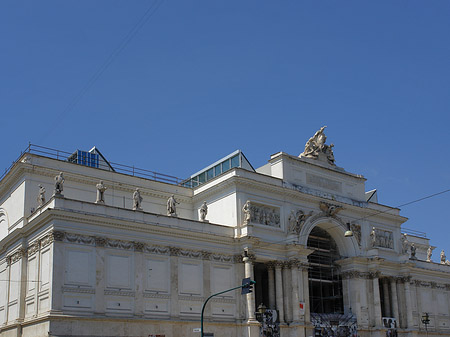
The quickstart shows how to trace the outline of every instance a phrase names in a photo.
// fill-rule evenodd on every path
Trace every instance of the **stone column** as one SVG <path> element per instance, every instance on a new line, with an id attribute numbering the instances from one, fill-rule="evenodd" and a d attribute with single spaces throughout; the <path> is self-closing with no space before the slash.
<path id="1" fill-rule="evenodd" d="M 399 311 L 398 304 L 397 289 L 396 280 L 393 276 L 391 279 L 390 277 L 390 283 L 391 291 L 392 297 L 391 295 L 392 305 L 393 317 L 396 319 L 397 323 L 397 327 L 399 327 Z"/>
<path id="2" fill-rule="evenodd" d="M 284 310 L 283 295 L 283 291 L 282 274 L 281 269 L 283 264 L 280 260 L 275 263 L 275 275 L 276 297 L 276 307 L 279 313 L 279 315 L 280 323 L 284 323 Z"/>
<path id="3" fill-rule="evenodd" d="M 310 307 L 309 286 L 309 282 L 308 267 L 307 265 L 303 265 L 301 272 L 302 273 L 303 285 L 303 298 L 305 305 L 305 315 L 304 317 L 305 323 L 310 323 Z"/>
<path id="4" fill-rule="evenodd" d="M 376 272 L 372 274 L 373 278 L 372 280 L 373 288 L 373 293 L 374 299 L 373 297 L 374 311 L 374 326 L 377 327 L 381 326 L 382 324 L 381 302 L 380 300 L 379 281 L 379 272 Z"/>
<path id="5" fill-rule="evenodd" d="M 96 261 L 95 265 L 96 269 L 95 277 L 96 275 L 95 290 L 95 296 L 94 313 L 97 315 L 105 315 L 105 297 L 104 292 L 106 288 L 106 256 L 104 248 L 106 244 L 106 239 L 102 237 L 95 237 L 95 257 Z"/>
<path id="6" fill-rule="evenodd" d="M 274 264 L 271 262 L 267 264 L 268 278 L 268 284 L 269 308 L 271 309 L 275 309 L 275 281 L 274 268 Z"/>
<path id="7" fill-rule="evenodd" d="M 383 294 L 384 303 L 383 307 L 384 309 L 385 317 L 391 317 L 390 304 L 389 290 L 389 286 L 388 282 L 389 282 L 387 278 L 382 278 Z"/>
<path id="8" fill-rule="evenodd" d="M 178 256 L 180 252 L 180 248 L 174 247 L 169 247 L 170 255 L 170 315 L 172 319 L 176 320 L 180 317 L 180 312 L 178 296 L 179 273 L 179 266 L 178 262 L 179 262 Z"/>
<path id="9" fill-rule="evenodd" d="M 287 322 L 291 322 L 292 318 L 291 295 L 292 288 L 290 283 L 289 274 L 290 272 L 289 267 L 290 267 L 288 262 L 284 262 L 282 272 L 283 270 L 282 278 L 283 276 L 282 284 L 283 282 L 283 297 L 284 309 L 285 321 Z"/>
<path id="10" fill-rule="evenodd" d="M 405 300 L 406 319 L 407 327 L 405 328 L 411 329 L 415 326 L 413 324 L 412 305 L 411 300 L 410 283 L 411 277 L 409 276 L 403 278 L 404 282 Z"/>
<path id="11" fill-rule="evenodd" d="M 143 295 L 144 283 L 145 285 L 144 279 L 147 277 L 146 268 L 143 255 L 144 244 L 139 242 L 134 242 L 134 252 L 135 266 L 136 270 L 135 271 L 135 297 L 134 299 L 135 303 L 134 314 L 140 317 L 144 315 L 144 299 Z"/>
<path id="12" fill-rule="evenodd" d="M 294 259 L 290 261 L 291 271 L 292 294 L 292 321 L 297 323 L 300 319 L 299 308 L 299 295 L 298 280 L 299 276 L 298 269 L 298 261 Z"/>
<path id="13" fill-rule="evenodd" d="M 211 295 L 212 294 L 211 285 L 211 263 L 210 259 L 211 253 L 210 253 L 206 251 L 202 251 L 203 269 L 203 296 L 205 299 Z M 210 318 L 212 315 L 212 311 L 211 313 L 212 306 L 208 304 L 205 308 L 204 318 Z"/>
<path id="14" fill-rule="evenodd" d="M 5 314 L 5 320 L 4 318 L 5 325 L 9 320 L 10 322 L 10 314 L 9 307 L 11 288 L 11 262 L 12 264 L 11 256 L 7 256 L 6 259 L 7 266 L 6 269 L 6 278 L 7 282 L 5 300 L 4 306 Z M 35 302 L 36 304 L 36 308 L 37 306 L 37 302 Z"/>
<path id="15" fill-rule="evenodd" d="M 253 292 L 246 295 L 247 309 L 247 317 L 248 321 L 255 321 L 255 296 L 254 292 Z M 253 264 L 251 258 L 246 254 L 245 254 L 243 259 L 245 271 L 245 278 L 249 278 L 254 281 Z"/>

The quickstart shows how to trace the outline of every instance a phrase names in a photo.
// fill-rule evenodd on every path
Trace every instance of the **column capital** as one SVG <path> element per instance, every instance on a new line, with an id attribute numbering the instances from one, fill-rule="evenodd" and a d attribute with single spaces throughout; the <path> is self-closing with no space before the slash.
<path id="1" fill-rule="evenodd" d="M 273 262 L 275 269 L 281 269 L 283 267 L 284 263 L 284 261 L 277 260 Z"/>
<path id="2" fill-rule="evenodd" d="M 274 261 L 269 261 L 271 262 L 267 262 L 266 265 L 267 269 L 269 270 L 273 270 L 275 269 L 275 265 Z"/>

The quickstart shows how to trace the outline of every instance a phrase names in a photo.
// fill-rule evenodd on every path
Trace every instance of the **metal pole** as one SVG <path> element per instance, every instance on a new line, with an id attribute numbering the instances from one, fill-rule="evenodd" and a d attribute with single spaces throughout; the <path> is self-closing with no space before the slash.
<path id="1" fill-rule="evenodd" d="M 201 314 L 201 337 L 204 337 L 203 326 L 203 322 L 204 310 L 207 303 L 211 298 L 224 293 L 241 288 L 246 285 L 239 285 L 241 286 L 234 287 L 217 293 L 213 294 L 207 298 L 203 304 Z M 254 284 L 253 282 L 252 284 Z"/>

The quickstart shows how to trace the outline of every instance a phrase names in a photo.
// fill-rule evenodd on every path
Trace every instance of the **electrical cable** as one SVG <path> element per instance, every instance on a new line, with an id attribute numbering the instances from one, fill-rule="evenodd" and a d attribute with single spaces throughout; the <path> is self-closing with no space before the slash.
<path id="1" fill-rule="evenodd" d="M 424 200 L 429 199 L 442 194 L 450 192 L 450 188 L 442 191 L 425 196 L 418 199 L 413 200 L 389 209 L 384 211 L 379 211 L 364 217 L 358 218 L 346 217 L 354 220 L 351 221 L 353 222 L 357 222 L 363 220 L 365 220 L 371 217 L 373 217 L 377 215 L 387 213 L 395 209 L 416 203 Z M 270 243 L 272 244 L 278 244 L 287 241 L 291 239 L 282 239 L 284 240 L 273 242 Z M 328 229 L 336 228 L 340 228 L 343 226 L 339 225 L 334 226 L 328 227 Z M 309 236 L 309 234 L 302 234 L 304 235 L 299 235 L 298 238 Z"/>
<path id="2" fill-rule="evenodd" d="M 62 121 L 62 118 L 70 112 L 78 103 L 87 92 L 106 70 L 118 55 L 122 52 L 141 29 L 158 10 L 164 1 L 165 0 L 155 0 L 144 13 L 142 17 L 137 22 L 127 34 L 124 38 L 92 76 L 73 99 L 59 115 L 59 118 L 53 118 L 54 122 L 50 130 L 56 129 Z M 49 133 L 45 133 L 40 141 L 41 144 L 49 134 Z"/>

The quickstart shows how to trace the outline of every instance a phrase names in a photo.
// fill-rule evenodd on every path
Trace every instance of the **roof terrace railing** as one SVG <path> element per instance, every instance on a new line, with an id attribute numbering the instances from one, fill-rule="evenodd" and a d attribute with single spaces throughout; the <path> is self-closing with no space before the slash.
<path id="1" fill-rule="evenodd" d="M 176 185 L 180 185 L 185 180 L 172 176 L 152 171 L 118 163 L 108 162 L 109 165 L 99 161 L 98 169 L 108 170 L 112 169 L 116 172 L 152 180 Z M 13 162 L 11 166 L 6 169 L 4 173 L 0 176 L 0 180 L 4 178 L 14 165 L 23 155 L 25 153 L 29 153 L 39 155 L 45 157 L 67 162 L 77 165 L 82 165 L 75 162 L 67 160 L 72 156 L 72 153 L 51 148 L 41 146 L 30 143 L 25 150 L 21 152 L 20 156 Z"/>
<path id="2" fill-rule="evenodd" d="M 415 230 L 403 227 L 402 226 L 401 232 L 406 234 L 418 237 L 426 238 L 427 237 L 425 232 Z"/>

